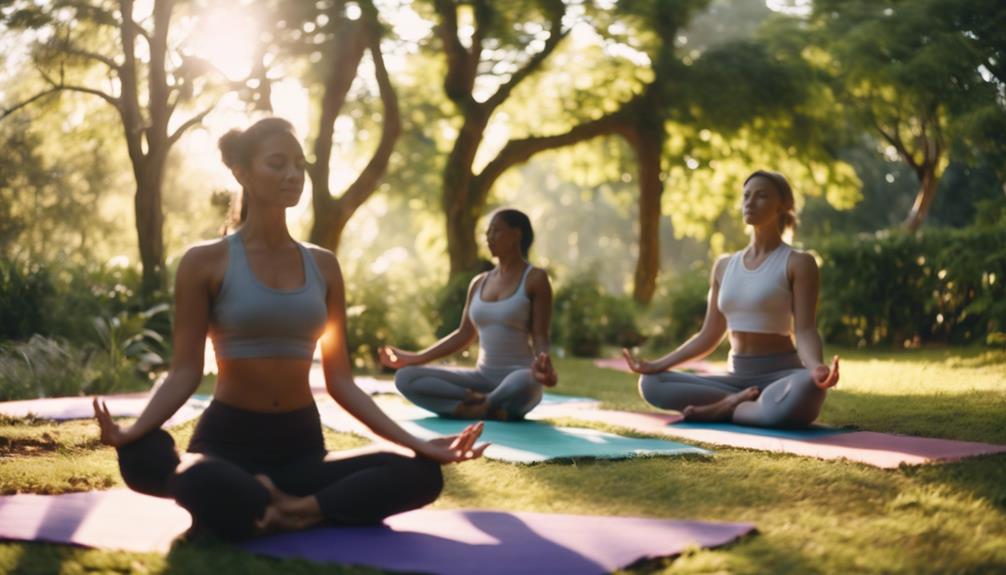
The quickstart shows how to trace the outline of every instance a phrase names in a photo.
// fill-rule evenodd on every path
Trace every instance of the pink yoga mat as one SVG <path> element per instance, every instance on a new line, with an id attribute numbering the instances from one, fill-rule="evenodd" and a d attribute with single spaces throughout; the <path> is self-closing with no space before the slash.
<path id="1" fill-rule="evenodd" d="M 594 360 L 594 367 L 610 369 L 631 373 L 633 372 L 627 366 L 623 357 L 614 357 L 612 358 L 602 358 Z M 682 364 L 675 369 L 687 370 L 694 373 L 703 374 L 710 374 L 718 372 L 711 363 L 702 360 L 698 360 Z"/>
<path id="2" fill-rule="evenodd" d="M 250 552 L 281 558 L 298 557 L 314 561 L 364 565 L 388 570 L 456 575 L 475 573 L 483 575 L 522 573 L 577 574 L 606 573 L 645 558 L 677 555 L 689 547 L 711 547 L 726 544 L 752 531 L 754 525 L 636 518 L 470 510 L 419 510 L 390 517 L 382 527 L 324 528 L 260 538 L 241 545 Z M 23 495 L 0 497 L 0 538 L 63 543 L 142 552 L 166 552 L 173 538 L 189 526 L 188 514 L 172 502 L 121 490 L 49 496 Z"/>
<path id="3" fill-rule="evenodd" d="M 15 417 L 25 417 L 31 415 L 39 418 L 58 420 L 87 419 L 93 417 L 92 397 L 60 397 L 6 402 L 0 403 L 0 414 Z M 113 417 L 138 417 L 149 400 L 149 393 L 137 393 L 105 396 L 99 398 L 106 403 Z M 208 404 L 208 401 L 192 398 L 165 423 L 165 428 L 183 423 L 199 416 Z"/>
<path id="4" fill-rule="evenodd" d="M 756 428 L 750 433 L 712 429 L 680 428 L 670 424 L 681 420 L 681 415 L 674 413 L 644 413 L 607 410 L 563 410 L 559 405 L 550 410 L 550 414 L 626 427 L 634 430 L 688 440 L 740 448 L 789 453 L 828 460 L 845 459 L 882 468 L 896 468 L 903 464 L 910 465 L 959 460 L 968 457 L 1006 452 L 1006 445 L 909 436 L 864 431 L 843 433 L 811 438 L 786 438 L 758 435 Z"/>

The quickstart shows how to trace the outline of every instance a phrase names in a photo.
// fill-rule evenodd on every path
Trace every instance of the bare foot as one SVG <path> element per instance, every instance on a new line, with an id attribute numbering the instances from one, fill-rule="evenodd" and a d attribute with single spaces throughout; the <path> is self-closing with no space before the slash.
<path id="1" fill-rule="evenodd" d="M 461 419 L 485 419 L 489 411 L 489 401 L 483 394 L 480 402 L 473 399 L 470 402 L 467 397 L 458 404 L 452 415 Z"/>
<path id="2" fill-rule="evenodd" d="M 269 491 L 271 500 L 263 515 L 256 523 L 257 531 L 262 534 L 284 531 L 293 531 L 305 529 L 321 521 L 320 509 L 312 497 L 298 497 L 290 495 L 278 489 L 272 481 L 265 475 L 256 475 L 255 477 Z"/>
<path id="3" fill-rule="evenodd" d="M 486 394 L 470 389 L 465 389 L 465 395 L 463 399 L 462 398 L 462 403 L 468 405 L 476 405 L 485 402 L 487 397 Z"/>
<path id="4" fill-rule="evenodd" d="M 739 404 L 745 401 L 751 401 L 758 397 L 760 390 L 756 387 L 750 387 L 739 392 L 730 395 L 714 403 L 700 406 L 688 406 L 683 411 L 685 421 L 704 421 L 708 422 L 729 421 L 734 411 Z"/>

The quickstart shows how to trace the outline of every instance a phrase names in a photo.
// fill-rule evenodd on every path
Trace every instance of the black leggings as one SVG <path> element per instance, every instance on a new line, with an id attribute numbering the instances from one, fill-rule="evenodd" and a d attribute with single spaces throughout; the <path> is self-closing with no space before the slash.
<path id="1" fill-rule="evenodd" d="M 443 481 L 439 463 L 423 458 L 415 458 L 369 449 L 326 453 L 317 407 L 313 405 L 292 412 L 276 414 L 251 412 L 213 401 L 198 421 L 188 452 L 202 454 L 182 463 L 168 432 L 158 429 L 118 449 L 120 471 L 127 485 L 135 491 L 160 497 L 172 498 L 193 516 L 193 528 L 208 531 L 221 538 L 235 540 L 253 536 L 255 521 L 262 517 L 270 501 L 269 492 L 253 475 L 267 475 L 279 489 L 295 496 L 316 496 L 325 521 L 331 524 L 354 525 L 378 523 L 387 516 L 423 506 L 435 500 L 442 489 Z"/>

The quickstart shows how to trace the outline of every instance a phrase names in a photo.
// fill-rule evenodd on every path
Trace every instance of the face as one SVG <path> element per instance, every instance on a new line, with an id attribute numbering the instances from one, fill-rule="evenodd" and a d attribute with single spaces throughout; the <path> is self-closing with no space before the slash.
<path id="1" fill-rule="evenodd" d="M 490 222 L 489 226 L 486 232 L 486 240 L 491 254 L 495 257 L 499 257 L 500 255 L 515 252 L 519 252 L 520 248 L 521 233 L 518 228 L 512 227 L 499 217 L 494 217 Z"/>
<path id="2" fill-rule="evenodd" d="M 300 144 L 291 133 L 276 133 L 267 137 L 258 145 L 250 166 L 246 168 L 239 167 L 235 172 L 239 181 L 252 197 L 252 201 L 263 207 L 289 208 L 297 204 L 303 191 L 305 179 L 305 159 Z"/>
<path id="3" fill-rule="evenodd" d="M 756 226 L 776 222 L 786 210 L 779 192 L 771 181 L 761 176 L 753 178 L 745 185 L 743 195 L 743 217 L 745 224 Z"/>

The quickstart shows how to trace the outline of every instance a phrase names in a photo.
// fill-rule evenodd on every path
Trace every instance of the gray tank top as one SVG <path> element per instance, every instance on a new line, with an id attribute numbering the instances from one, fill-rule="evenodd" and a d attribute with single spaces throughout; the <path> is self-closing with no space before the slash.
<path id="1" fill-rule="evenodd" d="M 487 302 L 482 299 L 481 294 L 485 279 L 481 281 L 474 294 L 469 309 L 469 317 L 477 328 L 479 339 L 479 349 L 478 366 L 489 368 L 528 368 L 534 358 L 529 341 L 531 316 L 531 302 L 526 293 L 525 285 L 527 276 L 532 268 L 529 264 L 523 274 L 515 292 L 508 298 L 497 301 Z"/>
<path id="2" fill-rule="evenodd" d="M 327 317 L 326 284 L 312 256 L 302 244 L 297 244 L 303 262 L 305 282 L 302 287 L 291 290 L 277 290 L 261 284 L 254 275 L 248 263 L 240 233 L 228 235 L 228 265 L 220 292 L 211 305 L 210 333 L 218 358 L 291 357 L 309 359 L 313 357 L 317 341 L 323 333 Z"/>

